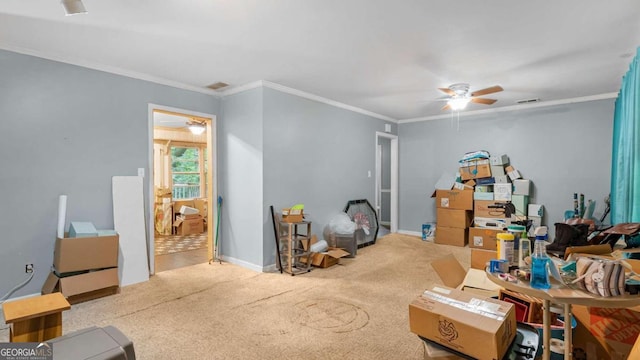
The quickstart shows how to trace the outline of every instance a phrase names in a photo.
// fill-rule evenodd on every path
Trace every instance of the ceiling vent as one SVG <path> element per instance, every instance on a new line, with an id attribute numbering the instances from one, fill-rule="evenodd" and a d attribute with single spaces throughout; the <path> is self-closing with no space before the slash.
<path id="1" fill-rule="evenodd" d="M 541 100 L 538 98 L 532 98 L 530 99 L 525 99 L 516 101 L 517 104 L 526 104 L 538 102 Z"/>
<path id="2" fill-rule="evenodd" d="M 230 85 L 229 84 L 222 82 L 217 82 L 210 85 L 206 86 L 208 88 L 216 91 L 226 87 Z"/>

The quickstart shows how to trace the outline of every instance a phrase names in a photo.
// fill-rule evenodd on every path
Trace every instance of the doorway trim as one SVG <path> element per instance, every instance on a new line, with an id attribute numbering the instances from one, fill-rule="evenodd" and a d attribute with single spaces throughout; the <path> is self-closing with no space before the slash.
<path id="1" fill-rule="evenodd" d="M 149 174 L 147 174 L 147 182 L 149 199 L 148 204 L 148 222 L 147 226 L 148 240 L 147 249 L 148 247 L 149 271 L 150 275 L 155 274 L 155 222 L 154 207 L 155 203 L 154 184 L 153 174 L 154 174 L 153 148 L 154 140 L 154 112 L 159 112 L 170 113 L 178 115 L 196 117 L 206 122 L 207 144 L 208 179 L 207 184 L 207 218 L 210 219 L 207 228 L 207 237 L 208 259 L 212 260 L 219 254 L 214 254 L 213 234 L 215 225 L 210 222 L 217 218 L 217 200 L 218 196 L 217 183 L 217 165 L 215 153 L 216 137 L 216 115 L 204 113 L 184 109 L 149 103 L 148 106 L 148 153 L 149 151 L 148 164 Z"/>
<path id="2" fill-rule="evenodd" d="M 391 174 L 390 189 L 390 232 L 394 233 L 398 231 L 398 137 L 397 135 L 376 131 L 375 138 L 376 159 L 375 164 L 376 169 L 375 170 L 375 201 L 376 211 L 378 210 L 381 201 L 380 192 L 379 176 L 376 176 L 383 170 L 379 167 L 378 154 L 378 148 L 379 138 L 386 138 L 390 139 L 390 170 Z"/>

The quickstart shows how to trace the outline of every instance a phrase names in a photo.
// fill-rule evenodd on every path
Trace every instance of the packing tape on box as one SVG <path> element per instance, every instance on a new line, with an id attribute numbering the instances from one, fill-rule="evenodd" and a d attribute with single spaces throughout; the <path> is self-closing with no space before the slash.
<path id="1" fill-rule="evenodd" d="M 473 298 L 469 303 L 443 296 L 427 290 L 423 294 L 422 296 L 444 304 L 487 317 L 501 321 L 504 320 L 506 314 L 502 312 L 498 311 L 499 305 L 482 300 Z"/>

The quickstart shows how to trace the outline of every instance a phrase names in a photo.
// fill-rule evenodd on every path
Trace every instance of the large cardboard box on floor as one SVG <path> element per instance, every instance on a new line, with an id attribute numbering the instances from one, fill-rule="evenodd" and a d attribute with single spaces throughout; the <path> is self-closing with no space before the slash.
<path id="1" fill-rule="evenodd" d="M 471 227 L 469 230 L 469 238 L 468 242 L 470 248 L 478 248 L 488 250 L 497 250 L 497 234 L 505 231 L 497 229 L 480 228 L 476 227 Z"/>
<path id="2" fill-rule="evenodd" d="M 443 227 L 438 224 L 436 227 L 435 243 L 439 244 L 452 245 L 456 246 L 463 247 L 467 245 L 467 241 L 468 229 L 460 228 L 455 228 Z"/>
<path id="3" fill-rule="evenodd" d="M 114 294 L 119 291 L 118 268 L 104 269 L 106 270 L 84 272 L 76 275 L 65 276 L 51 271 L 42 288 L 42 295 L 55 292 L 61 292 L 71 304 L 82 302 Z"/>
<path id="4" fill-rule="evenodd" d="M 478 359 L 501 359 L 507 351 L 516 334 L 516 322 L 513 304 L 489 298 L 480 297 L 475 294 L 440 286 L 435 286 L 426 291 L 409 305 L 409 312 L 410 330 L 414 333 L 449 348 Z"/>
<path id="5" fill-rule="evenodd" d="M 351 255 L 350 253 L 341 248 L 332 247 L 328 247 L 326 251 L 322 252 L 312 252 L 310 256 L 311 260 L 311 264 L 316 267 L 322 268 L 326 268 L 330 267 L 339 263 L 340 258 L 347 257 Z M 318 241 L 316 235 L 313 235 L 308 243 L 304 242 L 302 244 L 304 250 L 308 250 L 308 246 L 310 246 Z M 306 257 L 302 257 L 300 262 L 306 263 L 307 261 Z"/>
<path id="6" fill-rule="evenodd" d="M 174 227 L 176 227 L 176 231 L 177 235 L 183 236 L 197 234 L 204 232 L 204 221 L 200 214 L 195 215 L 178 216 L 174 223 Z"/>
<path id="7" fill-rule="evenodd" d="M 449 209 L 443 208 L 437 208 L 436 221 L 437 219 L 437 227 L 466 228 L 470 226 L 473 220 L 473 215 L 472 211 L 468 210 Z"/>
<path id="8" fill-rule="evenodd" d="M 57 238 L 55 243 L 53 264 L 55 269 L 58 273 L 63 273 L 108 268 L 118 266 L 119 235 L 112 235 L 110 236 L 84 237 L 78 238 Z"/>
<path id="9" fill-rule="evenodd" d="M 453 255 L 449 255 L 432 261 L 431 265 L 442 281 L 445 286 L 487 297 L 498 297 L 501 287 L 488 279 L 484 269 L 470 268 L 467 272 Z"/>
<path id="10" fill-rule="evenodd" d="M 632 308 L 610 309 L 573 305 L 572 312 L 581 328 L 586 328 L 587 333 L 580 332 L 573 338 L 574 350 L 579 349 L 587 354 L 597 355 L 597 359 L 639 359 L 640 353 L 632 355 L 633 347 L 640 348 L 640 341 L 638 337 L 640 330 L 640 305 Z"/>
<path id="11" fill-rule="evenodd" d="M 441 208 L 445 208 L 463 210 L 473 210 L 473 190 L 460 190 L 454 189 L 452 190 L 436 190 L 432 196 L 436 198 L 436 207 Z"/>

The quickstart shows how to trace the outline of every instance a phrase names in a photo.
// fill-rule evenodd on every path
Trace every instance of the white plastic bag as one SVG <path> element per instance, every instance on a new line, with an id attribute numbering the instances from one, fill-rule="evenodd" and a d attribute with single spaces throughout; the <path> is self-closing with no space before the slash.
<path id="1" fill-rule="evenodd" d="M 330 219 L 329 225 L 331 232 L 338 234 L 351 234 L 355 232 L 356 228 L 356 223 L 350 220 L 350 216 L 343 212 L 335 215 Z"/>

